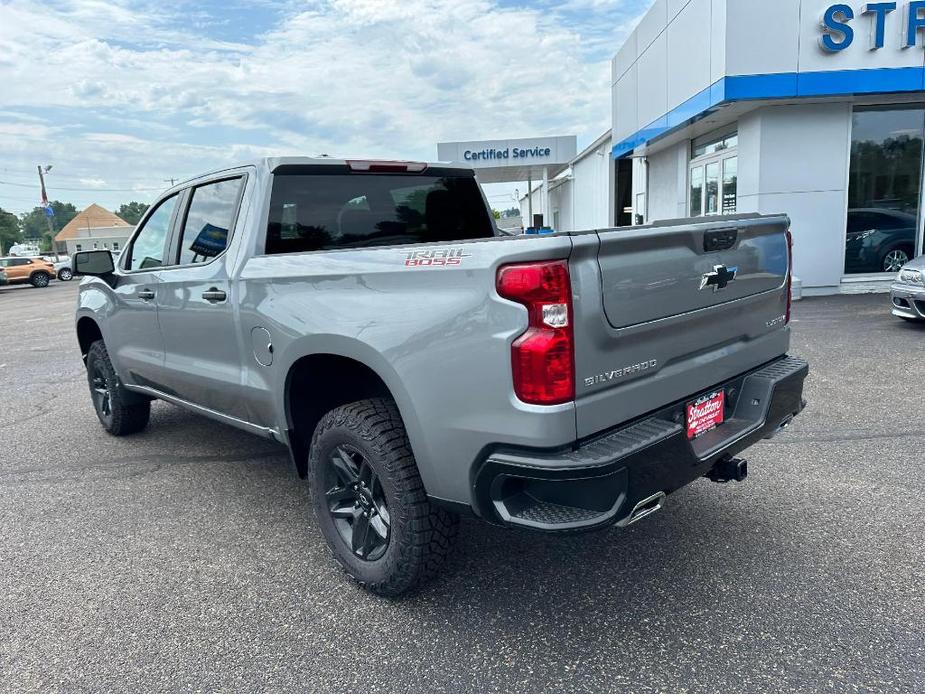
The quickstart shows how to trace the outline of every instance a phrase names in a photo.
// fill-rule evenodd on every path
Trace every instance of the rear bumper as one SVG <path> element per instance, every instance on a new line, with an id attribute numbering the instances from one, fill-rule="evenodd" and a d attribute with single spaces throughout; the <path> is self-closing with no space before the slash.
<path id="1" fill-rule="evenodd" d="M 635 507 L 649 508 L 663 497 L 709 473 L 718 462 L 727 460 L 762 439 L 772 437 L 806 407 L 802 397 L 803 383 L 808 373 L 808 363 L 795 357 L 784 357 L 707 390 L 726 390 L 725 424 L 693 441 L 688 441 L 684 419 L 685 404 L 699 394 L 664 408 L 630 424 L 588 440 L 573 449 L 550 451 L 534 451 L 499 447 L 489 452 L 473 470 L 473 487 L 476 510 L 484 518 L 495 523 L 552 532 L 572 532 L 590 530 L 614 524 L 626 524 L 640 517 L 631 515 Z"/>

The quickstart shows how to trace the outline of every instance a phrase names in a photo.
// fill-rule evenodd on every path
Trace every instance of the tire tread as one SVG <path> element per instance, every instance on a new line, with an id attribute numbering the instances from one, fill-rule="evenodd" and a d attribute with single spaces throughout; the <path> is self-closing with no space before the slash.
<path id="1" fill-rule="evenodd" d="M 403 541 L 397 552 L 389 554 L 394 557 L 384 580 L 377 582 L 366 581 L 352 572 L 344 561 L 338 560 L 352 578 L 369 590 L 383 596 L 396 597 L 415 589 L 438 573 L 450 552 L 458 533 L 459 521 L 456 515 L 431 503 L 427 496 L 412 453 L 406 431 L 397 408 L 393 401 L 387 398 L 372 398 L 351 403 L 334 409 L 323 417 L 315 430 L 311 446 L 310 467 L 315 468 L 318 464 L 319 439 L 333 429 L 344 427 L 369 443 L 404 502 L 401 507 L 407 512 L 400 521 L 408 524 L 401 535 Z M 326 538 L 336 556 L 340 548 Z M 398 519 L 393 514 L 393 523 Z"/>
<path id="2" fill-rule="evenodd" d="M 120 382 L 109 357 L 105 344 L 101 339 L 92 344 L 88 351 L 87 360 L 88 366 L 92 360 L 96 361 L 105 378 L 111 393 L 110 397 L 113 415 L 111 425 L 100 420 L 108 433 L 118 437 L 130 435 L 141 431 L 146 428 L 150 418 L 150 401 L 145 400 L 131 404 L 127 402 L 130 398 Z"/>

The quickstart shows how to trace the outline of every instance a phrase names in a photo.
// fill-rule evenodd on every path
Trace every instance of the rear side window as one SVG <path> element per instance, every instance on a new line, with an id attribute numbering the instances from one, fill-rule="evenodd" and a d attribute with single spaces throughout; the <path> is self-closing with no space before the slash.
<path id="1" fill-rule="evenodd" d="M 420 243 L 456 241 L 494 237 L 494 229 L 475 178 L 463 176 L 360 174 L 343 173 L 339 174 L 278 174 L 274 176 L 266 248 L 266 254 L 286 253 Z"/>
<path id="2" fill-rule="evenodd" d="M 180 248 L 179 265 L 203 263 L 221 254 L 226 249 L 238 202 L 243 179 L 237 178 L 203 185 L 194 189 L 184 225 Z"/>

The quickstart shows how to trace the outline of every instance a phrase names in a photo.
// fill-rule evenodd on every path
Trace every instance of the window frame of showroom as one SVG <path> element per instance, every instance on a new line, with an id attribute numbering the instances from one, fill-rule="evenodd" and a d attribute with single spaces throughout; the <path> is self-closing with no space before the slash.
<path id="1" fill-rule="evenodd" d="M 690 157 L 687 168 L 687 184 L 686 209 L 690 217 L 718 216 L 737 213 L 738 204 L 738 122 L 690 141 L 689 148 Z M 733 206 L 729 209 L 726 203 L 727 166 L 731 160 L 735 163 L 734 176 L 736 180 Z M 717 211 L 707 211 L 709 192 L 709 168 L 716 166 L 717 198 Z M 696 170 L 701 172 L 699 213 L 695 214 L 693 209 L 694 195 L 694 176 Z"/>
<path id="2" fill-rule="evenodd" d="M 853 186 L 858 184 L 859 176 L 855 169 L 855 141 L 858 115 L 868 113 L 892 113 L 902 111 L 920 112 L 921 119 L 916 131 L 920 141 L 918 148 L 918 181 L 916 218 L 912 252 L 913 259 L 922 255 L 925 244 L 925 101 L 914 102 L 853 105 L 850 114 L 845 211 L 845 236 L 842 244 L 843 258 L 843 280 L 852 281 L 859 281 L 867 278 L 879 280 L 896 275 L 893 271 L 860 270 L 852 272 L 848 271 L 849 241 L 848 234 L 853 230 L 849 217 L 852 209 L 866 209 L 852 207 Z M 883 206 L 884 211 L 895 212 L 894 208 Z M 880 206 L 871 206 L 871 211 Z"/>

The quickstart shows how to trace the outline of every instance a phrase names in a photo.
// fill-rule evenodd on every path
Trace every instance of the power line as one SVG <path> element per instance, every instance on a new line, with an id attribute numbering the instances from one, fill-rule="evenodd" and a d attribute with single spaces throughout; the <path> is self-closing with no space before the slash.
<path id="1" fill-rule="evenodd" d="M 35 173 L 16 169 L 11 169 L 7 167 L 0 167 L 0 175 L 9 174 L 19 176 L 31 176 Z M 53 175 L 56 178 L 67 178 L 79 180 L 85 180 L 90 174 L 83 175 L 75 174 L 66 174 L 55 171 Z M 118 177 L 126 180 L 147 181 L 151 180 L 149 178 L 129 177 L 119 175 Z"/>
<path id="2" fill-rule="evenodd" d="M 78 188 L 61 187 L 55 186 L 54 191 L 73 192 L 84 192 L 88 193 L 99 192 L 158 192 L 163 189 L 159 187 L 145 188 Z M 35 188 L 34 184 L 27 184 L 5 181 L 0 180 L 0 185 L 5 185 L 26 188 Z"/>

